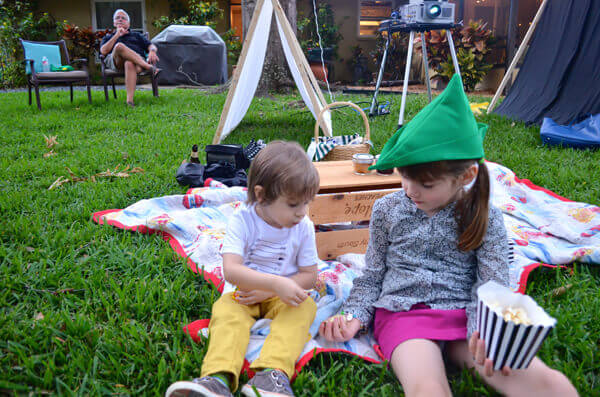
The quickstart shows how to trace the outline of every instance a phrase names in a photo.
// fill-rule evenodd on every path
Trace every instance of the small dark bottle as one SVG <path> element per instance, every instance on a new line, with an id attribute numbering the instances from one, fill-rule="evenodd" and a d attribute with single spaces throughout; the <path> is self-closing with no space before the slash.
<path id="1" fill-rule="evenodd" d="M 200 163 L 198 153 L 198 145 L 196 144 L 194 144 L 190 155 L 190 162 L 193 163 Z"/>

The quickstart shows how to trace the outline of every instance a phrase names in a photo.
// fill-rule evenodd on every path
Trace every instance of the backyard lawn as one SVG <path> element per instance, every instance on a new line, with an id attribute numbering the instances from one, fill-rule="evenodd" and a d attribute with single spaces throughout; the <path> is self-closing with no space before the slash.
<path id="1" fill-rule="evenodd" d="M 88 105 L 84 91 L 75 91 L 75 102 L 71 105 L 68 92 L 41 92 L 43 111 L 27 104 L 27 93 L 0 93 L 0 394 L 127 395 L 162 395 L 171 382 L 197 377 L 206 346 L 193 343 L 181 328 L 195 319 L 207 318 L 219 292 L 191 270 L 160 237 L 128 232 L 91 222 L 92 212 L 125 207 L 145 198 L 184 193 L 173 176 L 194 142 L 203 147 L 211 142 L 225 99 L 225 94 L 209 95 L 196 90 L 161 90 L 159 99 L 146 92 L 136 92 L 136 109 L 124 105 L 124 93 L 107 103 L 102 92 L 93 91 L 93 103 Z M 559 323 L 538 354 L 548 365 L 565 373 L 583 396 L 600 395 L 600 323 L 600 266 L 576 265 L 567 270 L 542 269 L 531 273 L 527 290 Z M 538 127 L 529 127 L 493 116 L 480 116 L 490 127 L 485 142 L 486 158 L 511 168 L 518 175 L 570 199 L 600 205 L 600 153 L 541 147 Z M 402 396 L 399 384 L 384 364 L 377 365 L 340 354 L 321 354 L 311 361 L 292 385 L 297 396 Z M 225 142 L 247 144 L 251 138 L 294 140 L 307 147 L 313 132 L 313 115 L 295 106 L 298 96 L 279 96 L 254 100 L 247 116 Z M 400 96 L 383 96 L 380 100 L 392 100 L 392 115 L 371 120 L 375 153 L 379 153 L 397 124 Z M 450 367 L 451 390 L 458 396 L 495 395 L 468 371 Z M 360 118 L 349 109 L 334 117 L 334 132 L 362 131 Z M 406 115 L 409 120 L 426 104 L 426 96 L 409 96 Z M 90 176 L 103 172 L 128 168 L 129 178 Z M 47 189 L 60 177 L 70 178 L 69 170 L 82 180 Z M 337 95 L 336 100 L 366 101 L 368 97 Z M 48 149 L 45 136 L 58 142 Z M 563 294 L 555 294 L 559 287 L 569 285 Z M 474 102 L 490 99 L 473 97 Z M 130 172 L 138 166 L 143 172 Z"/>

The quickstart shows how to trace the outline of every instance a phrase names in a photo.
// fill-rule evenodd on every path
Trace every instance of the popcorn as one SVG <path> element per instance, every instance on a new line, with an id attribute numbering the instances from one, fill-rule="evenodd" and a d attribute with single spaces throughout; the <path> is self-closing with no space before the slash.
<path id="1" fill-rule="evenodd" d="M 531 325 L 532 323 L 530 319 L 525 310 L 519 307 L 509 307 L 503 310 L 503 317 L 505 321 L 511 321 L 518 325 L 519 324 Z"/>

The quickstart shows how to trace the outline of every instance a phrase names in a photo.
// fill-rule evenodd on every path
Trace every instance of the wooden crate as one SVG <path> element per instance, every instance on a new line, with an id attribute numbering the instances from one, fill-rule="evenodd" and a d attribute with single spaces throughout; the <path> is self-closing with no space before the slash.
<path id="1" fill-rule="evenodd" d="M 373 205 L 376 200 L 388 194 L 398 191 L 400 189 L 380 189 L 378 190 L 346 192 L 326 194 L 318 194 L 309 207 L 309 217 L 315 225 L 319 225 L 345 222 L 370 220 Z M 323 260 L 334 260 L 337 256 L 347 253 L 366 253 L 369 236 L 369 229 L 365 227 L 345 230 L 320 231 L 316 232 L 316 244 L 319 257 Z"/>

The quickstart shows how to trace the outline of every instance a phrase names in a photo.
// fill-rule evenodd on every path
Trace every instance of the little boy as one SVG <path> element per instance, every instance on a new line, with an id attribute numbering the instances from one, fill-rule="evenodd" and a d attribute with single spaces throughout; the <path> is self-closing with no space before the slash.
<path id="1" fill-rule="evenodd" d="M 297 143 L 274 141 L 261 150 L 251 164 L 248 179 L 248 205 L 238 210 L 230 219 L 222 249 L 224 278 L 237 287 L 236 291 L 226 292 L 214 303 L 209 328 L 210 337 L 208 350 L 202 364 L 201 378 L 172 384 L 166 392 L 166 396 L 231 396 L 238 386 L 239 375 L 242 368 L 252 326 L 259 317 L 271 319 L 271 328 L 258 357 L 249 367 L 258 373 L 240 390 L 244 396 L 255 396 L 254 388 L 263 396 L 294 396 L 289 380 L 294 372 L 294 365 L 310 335 L 308 331 L 316 313 L 316 304 L 307 294 L 306 290 L 313 288 L 316 280 L 318 259 L 315 243 L 314 225 L 306 216 L 309 204 L 319 189 L 319 175 L 302 148 Z"/>

